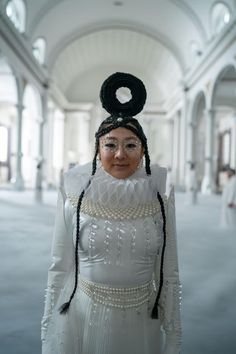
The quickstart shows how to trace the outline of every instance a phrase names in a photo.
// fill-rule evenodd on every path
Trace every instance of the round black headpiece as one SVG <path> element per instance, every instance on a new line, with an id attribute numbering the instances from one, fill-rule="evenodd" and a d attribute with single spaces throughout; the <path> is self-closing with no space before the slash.
<path id="1" fill-rule="evenodd" d="M 100 93 L 100 97 L 103 108 L 109 113 L 113 116 L 131 117 L 136 115 L 141 112 L 146 101 L 146 90 L 144 85 L 142 81 L 136 77 L 130 74 L 126 73 L 116 72 L 107 78 L 102 85 Z M 130 89 L 132 97 L 128 102 L 122 103 L 119 101 L 116 95 L 117 90 L 122 87 Z"/>

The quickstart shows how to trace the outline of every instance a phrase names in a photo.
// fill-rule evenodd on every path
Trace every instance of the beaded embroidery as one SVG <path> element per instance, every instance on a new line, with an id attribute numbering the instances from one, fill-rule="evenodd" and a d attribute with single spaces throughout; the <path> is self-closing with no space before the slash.
<path id="1" fill-rule="evenodd" d="M 149 301 L 150 297 L 152 294 L 152 281 L 147 282 L 142 285 L 134 287 L 129 287 L 125 288 L 121 287 L 116 287 L 95 283 L 83 278 L 80 275 L 79 282 L 79 288 L 88 296 L 93 299 L 95 303 L 99 303 L 108 307 L 113 308 L 127 309 L 136 307 L 136 308 Z"/>
<path id="2" fill-rule="evenodd" d="M 156 200 L 150 203 L 140 204 L 136 206 L 130 206 L 125 208 L 119 207 L 121 208 L 111 208 L 110 206 L 99 204 L 101 203 L 95 203 L 89 200 L 88 198 L 84 197 L 82 201 L 81 208 L 81 212 L 90 216 L 100 218 L 106 219 L 121 220 L 127 220 L 141 218 L 151 216 L 161 212 L 160 206 L 158 200 Z M 77 208 L 78 199 L 78 195 L 67 195 L 69 200 L 74 208 Z M 166 202 L 166 199 L 163 200 Z"/>

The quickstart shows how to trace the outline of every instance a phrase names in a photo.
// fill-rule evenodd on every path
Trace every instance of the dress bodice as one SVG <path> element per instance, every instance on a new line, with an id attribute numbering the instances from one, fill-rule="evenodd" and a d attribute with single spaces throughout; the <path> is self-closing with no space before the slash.
<path id="1" fill-rule="evenodd" d="M 154 268 L 155 260 L 161 244 L 161 221 L 160 216 L 151 216 L 141 219 L 119 221 L 115 221 L 106 219 L 99 219 L 86 215 L 82 215 L 81 220 L 81 225 L 79 251 L 79 258 L 80 274 L 91 281 L 108 284 L 127 286 L 131 286 L 144 283 L 151 279 Z"/>
<path id="2" fill-rule="evenodd" d="M 113 177 L 100 168 L 92 179 L 90 185 L 86 190 L 81 209 L 80 218 L 79 262 L 80 274 L 84 277 L 94 282 L 124 286 L 141 284 L 151 280 L 157 256 L 163 239 L 162 228 L 163 221 L 159 203 L 157 199 L 157 183 L 160 184 L 160 180 L 146 175 L 145 170 L 142 168 L 135 172 L 129 179 L 123 180 L 117 179 Z M 76 232 L 76 210 L 78 195 L 71 197 L 71 193 L 68 198 L 71 199 L 73 208 L 73 238 L 75 244 Z"/>

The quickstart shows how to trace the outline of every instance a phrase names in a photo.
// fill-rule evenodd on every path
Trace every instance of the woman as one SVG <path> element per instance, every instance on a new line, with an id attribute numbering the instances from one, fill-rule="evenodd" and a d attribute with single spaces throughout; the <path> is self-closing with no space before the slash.
<path id="1" fill-rule="evenodd" d="M 133 116 L 141 111 L 146 99 L 146 91 L 142 82 L 131 74 L 115 73 L 103 83 L 100 95 L 103 107 L 112 115 L 102 122 L 96 134 L 95 156 L 92 165 L 92 174 L 90 164 L 74 167 L 65 174 L 64 185 L 60 190 L 59 195 L 52 253 L 52 264 L 49 270 L 45 309 L 42 325 L 43 354 L 175 354 L 180 352 L 181 333 L 179 305 L 179 282 L 175 230 L 174 195 L 171 191 L 168 201 L 165 197 L 166 169 L 156 166 L 150 167 L 150 162 L 146 137 L 139 123 Z M 123 104 L 118 101 L 115 93 L 119 87 L 127 87 L 131 90 L 132 98 L 129 102 Z M 145 156 L 145 168 L 141 165 Z"/>

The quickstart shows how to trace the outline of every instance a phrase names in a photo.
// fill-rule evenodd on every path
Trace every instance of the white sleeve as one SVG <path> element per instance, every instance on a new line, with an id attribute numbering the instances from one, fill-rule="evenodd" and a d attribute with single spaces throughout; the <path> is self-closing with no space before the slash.
<path id="1" fill-rule="evenodd" d="M 164 257 L 163 278 L 163 287 L 162 289 L 159 303 L 160 307 L 160 318 L 162 327 L 165 333 L 165 347 L 164 354 L 170 353 L 176 354 L 180 353 L 181 341 L 181 330 L 180 307 L 180 289 L 181 287 L 179 279 L 178 261 L 177 250 L 176 230 L 175 207 L 174 187 L 172 188 L 169 196 L 165 210 L 166 214 L 166 245 Z M 156 274 L 157 280 L 160 274 Z"/>
<path id="2" fill-rule="evenodd" d="M 41 337 L 42 341 L 45 341 L 47 331 L 50 321 L 52 314 L 54 308 L 61 291 L 64 285 L 66 279 L 66 275 L 73 265 L 74 255 L 74 249 L 72 233 L 72 222 L 68 226 L 66 220 L 66 214 L 65 210 L 66 196 L 63 188 L 60 188 L 58 194 L 57 208 L 56 215 L 53 238 L 51 253 L 51 264 L 48 273 L 48 279 L 45 297 L 45 304 L 43 317 L 41 323 Z"/>

